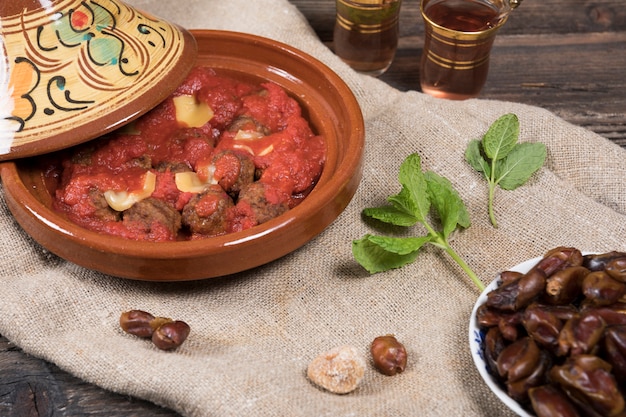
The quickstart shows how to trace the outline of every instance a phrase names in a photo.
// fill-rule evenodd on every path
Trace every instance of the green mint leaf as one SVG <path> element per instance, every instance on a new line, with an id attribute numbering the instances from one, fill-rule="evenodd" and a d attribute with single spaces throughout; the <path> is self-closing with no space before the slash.
<path id="1" fill-rule="evenodd" d="M 429 243 L 445 251 L 468 275 L 481 292 L 485 287 L 476 275 L 450 245 L 447 238 L 458 226 L 469 227 L 470 223 L 469 214 L 459 195 L 448 180 L 432 172 L 422 173 L 420 157 L 416 154 L 410 154 L 400 166 L 399 181 L 402 186 L 400 193 L 389 197 L 390 207 L 367 208 L 363 210 L 364 214 L 392 224 L 410 226 L 420 222 L 428 232 L 427 236 L 402 238 L 374 236 L 367 233 L 362 239 L 352 241 L 352 250 L 354 258 L 370 273 L 382 272 L 414 262 L 422 246 Z M 443 232 L 436 231 L 427 221 L 431 208 L 437 212 L 442 224 Z"/>
<path id="2" fill-rule="evenodd" d="M 484 173 L 485 178 L 489 179 L 491 175 L 491 167 L 488 161 L 484 157 L 481 151 L 481 140 L 472 140 L 468 145 L 465 154 L 465 159 L 476 171 Z"/>
<path id="3" fill-rule="evenodd" d="M 398 226 L 402 226 L 407 227 L 415 224 L 419 221 L 413 215 L 406 212 L 406 211 L 397 209 L 395 206 L 382 206 L 384 207 L 370 208 L 363 209 L 363 214 L 365 215 L 383 222 Z"/>
<path id="4" fill-rule="evenodd" d="M 398 238 L 394 237 L 378 236 L 369 235 L 368 237 L 369 241 L 379 246 L 387 251 L 400 255 L 406 255 L 417 251 L 425 244 L 432 240 L 430 236 L 414 237 Z"/>
<path id="5" fill-rule="evenodd" d="M 392 269 L 399 268 L 407 264 L 414 262 L 418 253 L 417 251 L 402 255 L 388 251 L 382 246 L 371 240 L 371 235 L 366 235 L 361 239 L 352 241 L 352 250 L 354 258 L 371 274 L 382 272 Z"/>
<path id="6" fill-rule="evenodd" d="M 449 180 L 433 172 L 426 172 L 425 176 L 428 188 L 428 191 L 431 203 L 438 215 L 442 225 L 444 239 L 447 239 L 452 232 L 456 229 L 458 225 L 465 228 L 469 227 L 470 223 L 469 215 L 465 206 L 457 191 L 453 187 Z"/>
<path id="7" fill-rule="evenodd" d="M 415 153 L 408 156 L 401 165 L 399 173 L 399 181 L 403 188 L 397 196 L 390 197 L 390 201 L 394 205 L 400 200 L 396 197 L 402 196 L 402 200 L 407 200 L 411 201 L 411 206 L 412 214 L 420 221 L 424 221 L 430 210 L 430 202 L 428 197 L 426 180 L 421 170 L 421 161 L 419 155 Z"/>
<path id="8" fill-rule="evenodd" d="M 547 155 L 546 146 L 541 143 L 521 143 L 514 147 L 506 158 L 497 162 L 495 171 L 496 183 L 503 189 L 508 190 L 512 190 L 526 183 L 533 174 L 543 166 Z"/>
<path id="9" fill-rule="evenodd" d="M 477 171 L 483 173 L 488 183 L 488 211 L 490 220 L 493 226 L 497 228 L 497 223 L 494 210 L 495 191 L 497 187 L 507 190 L 512 190 L 522 185 L 545 163 L 546 151 L 545 145 L 538 143 L 528 143 L 518 144 L 519 130 L 519 120 L 515 114 L 504 114 L 493 123 L 480 141 L 473 140 L 469 142 L 465 152 L 465 160 Z"/>
<path id="10" fill-rule="evenodd" d="M 505 158 L 515 145 L 518 139 L 519 133 L 519 122 L 517 116 L 513 114 L 505 114 L 496 120 L 489 128 L 482 140 L 483 148 L 486 155 L 490 160 L 495 161 Z"/>
<path id="11" fill-rule="evenodd" d="M 405 216 L 414 218 L 420 221 L 421 219 L 417 218 L 415 214 L 419 212 L 417 205 L 408 189 L 406 187 L 402 187 L 401 191 L 398 194 L 388 197 L 388 202 L 399 212 L 404 213 Z"/>

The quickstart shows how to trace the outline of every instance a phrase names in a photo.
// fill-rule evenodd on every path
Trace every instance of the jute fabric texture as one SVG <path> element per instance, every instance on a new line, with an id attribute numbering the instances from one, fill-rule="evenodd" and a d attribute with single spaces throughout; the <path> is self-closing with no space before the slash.
<path id="1" fill-rule="evenodd" d="M 187 0 L 176 2 L 157 0 L 133 0 L 130 4 L 188 27 L 251 32 L 295 46 L 325 62 L 347 82 L 360 102 L 366 123 L 366 148 L 362 183 L 348 208 L 328 229 L 304 247 L 266 266 L 228 277 L 187 283 L 149 283 L 120 279 L 90 271 L 57 258 L 32 241 L 13 220 L 0 191 L 0 288 L 0 332 L 27 353 L 46 359 L 78 377 L 113 391 L 143 398 L 190 416 L 495 416 L 511 415 L 480 379 L 468 351 L 468 319 L 479 290 L 441 250 L 428 246 L 413 264 L 394 271 L 370 276 L 352 259 L 351 242 L 366 233 L 378 233 L 359 215 L 364 208 L 383 204 L 387 196 L 398 191 L 397 172 L 407 154 L 419 152 L 424 167 L 450 179 L 469 208 L 472 226 L 455 235 L 452 245 L 487 285 L 498 272 L 561 244 L 591 251 L 626 250 L 626 151 L 590 131 L 569 124 L 543 109 L 507 102 L 476 100 L 457 102 L 435 99 L 417 92 L 400 92 L 376 79 L 357 74 L 342 63 L 317 38 L 299 11 L 285 0 Z M 497 230 L 488 223 L 486 182 L 464 162 L 463 152 L 469 140 L 480 138 L 493 121 L 509 111 L 519 115 L 522 141 L 542 141 L 548 148 L 547 164 L 524 186 L 514 191 L 498 191 L 496 198 Z M 362 385 L 351 394 L 338 396 L 316 388 L 306 378 L 306 366 L 318 354 L 341 344 L 353 344 L 366 355 L 374 336 L 392 333 L 407 346 L 409 357 L 406 372 L 394 377 L 381 376 L 369 363 Z M 121 311 L 139 309 L 187 321 L 193 329 L 186 343 L 174 352 L 161 352 L 149 342 L 125 334 L 117 325 Z M 409 233 L 424 233 L 418 226 Z"/>

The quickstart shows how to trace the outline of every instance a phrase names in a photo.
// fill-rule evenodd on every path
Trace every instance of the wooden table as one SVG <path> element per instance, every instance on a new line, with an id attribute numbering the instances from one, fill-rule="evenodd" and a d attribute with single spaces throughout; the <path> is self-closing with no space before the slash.
<path id="1" fill-rule="evenodd" d="M 514 101 L 546 108 L 570 122 L 590 129 L 626 148 L 626 11 L 623 0 L 525 0 L 521 7 L 516 10 L 499 34 L 493 49 L 489 77 L 481 98 Z M 143 401 L 111 393 L 84 382 L 62 371 L 54 365 L 25 354 L 0 335 L 0 416 L 79 416 L 92 414 L 129 417 L 137 416 L 156 417 L 178 415 L 173 412 Z M 423 40 L 423 31 L 418 0 L 404 0 L 401 15 L 401 40 L 395 61 L 382 79 L 400 90 L 419 90 L 418 68 Z M 334 0 L 291 0 L 308 19 L 320 38 L 331 47 L 335 7 Z"/>

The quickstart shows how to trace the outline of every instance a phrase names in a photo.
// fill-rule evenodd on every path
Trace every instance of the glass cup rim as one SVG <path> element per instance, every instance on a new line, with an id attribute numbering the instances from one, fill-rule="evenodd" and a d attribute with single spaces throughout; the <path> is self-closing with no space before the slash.
<path id="1" fill-rule="evenodd" d="M 389 3 L 362 3 L 357 0 L 336 0 L 336 4 L 340 2 L 351 8 L 365 10 L 380 10 L 387 9 L 391 7 L 396 3 L 401 3 L 403 0 L 395 0 Z"/>
<path id="2" fill-rule="evenodd" d="M 425 1 L 431 1 L 429 0 L 420 0 L 420 10 L 423 20 L 439 33 L 451 38 L 462 39 L 476 39 L 490 36 L 504 25 L 508 19 L 508 15 L 504 17 L 495 25 L 486 29 L 475 31 L 466 31 L 451 29 L 434 22 L 428 17 L 424 11 L 424 5 Z"/>

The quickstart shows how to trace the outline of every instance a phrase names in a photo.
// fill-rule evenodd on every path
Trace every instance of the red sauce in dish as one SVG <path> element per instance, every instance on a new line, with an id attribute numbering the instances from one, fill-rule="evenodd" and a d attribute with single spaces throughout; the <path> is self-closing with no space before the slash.
<path id="1" fill-rule="evenodd" d="M 218 74 L 210 68 L 196 67 L 168 99 L 130 125 L 109 135 L 64 152 L 60 165 L 48 171 L 48 176 L 56 178 L 58 185 L 54 192 L 54 207 L 74 222 L 88 229 L 135 240 L 166 241 L 204 238 L 244 230 L 265 222 L 283 213 L 301 202 L 312 189 L 321 174 L 325 160 L 326 150 L 324 139 L 313 132 L 298 103 L 279 86 L 269 82 L 258 85 Z M 178 97 L 190 99 L 201 115 L 210 114 L 208 121 L 189 126 L 187 118 L 177 116 Z"/>

